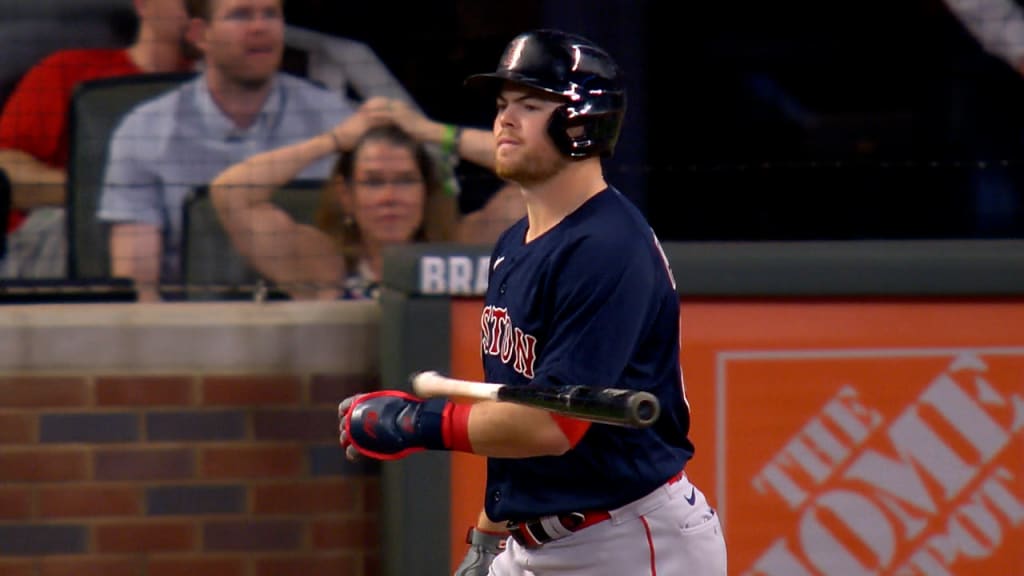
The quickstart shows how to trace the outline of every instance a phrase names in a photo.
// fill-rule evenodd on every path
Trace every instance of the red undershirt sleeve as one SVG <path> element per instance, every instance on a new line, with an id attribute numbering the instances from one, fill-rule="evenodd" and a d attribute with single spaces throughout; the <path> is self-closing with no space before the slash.
<path id="1" fill-rule="evenodd" d="M 592 423 L 589 422 L 552 413 L 551 416 L 555 422 L 569 441 L 571 447 L 575 447 L 586 433 Z"/>

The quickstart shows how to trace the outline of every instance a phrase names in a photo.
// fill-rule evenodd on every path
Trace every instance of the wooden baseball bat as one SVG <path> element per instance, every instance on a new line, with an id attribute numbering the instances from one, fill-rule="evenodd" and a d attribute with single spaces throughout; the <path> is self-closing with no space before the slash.
<path id="1" fill-rule="evenodd" d="M 561 386 L 557 387 L 530 385 L 513 386 L 448 378 L 434 371 L 425 371 L 413 374 L 410 379 L 414 393 L 420 397 L 452 396 L 480 400 L 490 400 L 515 403 L 540 408 L 582 420 L 634 428 L 645 428 L 651 426 L 661 413 L 658 398 L 648 392 L 604 387 L 574 386 Z"/>

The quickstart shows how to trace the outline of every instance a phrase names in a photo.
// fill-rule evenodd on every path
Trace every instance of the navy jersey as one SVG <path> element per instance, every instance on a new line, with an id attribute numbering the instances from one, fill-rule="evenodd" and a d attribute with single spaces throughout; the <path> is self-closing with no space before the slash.
<path id="1" fill-rule="evenodd" d="M 580 442 L 565 455 L 515 459 L 489 458 L 485 510 L 493 520 L 523 520 L 544 515 L 590 509 L 614 509 L 649 493 L 681 470 L 694 452 L 688 437 L 689 412 L 684 395 L 679 360 L 679 300 L 667 262 L 651 228 L 631 202 L 612 187 L 596 195 L 542 236 L 525 243 L 528 224 L 525 218 L 507 230 L 495 245 L 482 319 L 482 354 L 486 381 L 506 384 L 579 385 L 636 389 L 656 394 L 663 410 L 654 426 L 641 430 L 593 423 Z"/>

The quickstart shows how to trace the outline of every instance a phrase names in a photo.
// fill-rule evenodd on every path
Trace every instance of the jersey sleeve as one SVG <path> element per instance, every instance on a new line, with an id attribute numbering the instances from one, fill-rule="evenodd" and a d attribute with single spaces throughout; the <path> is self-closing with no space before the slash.
<path id="1" fill-rule="evenodd" d="M 61 63 L 54 57 L 40 63 L 25 74 L 7 101 L 0 119 L 0 149 L 15 149 L 23 151 L 42 161 L 52 165 L 61 165 L 62 153 L 61 146 L 64 141 L 70 95 L 61 74 Z"/>
<path id="2" fill-rule="evenodd" d="M 551 326 L 545 355 L 537 369 L 534 382 L 556 385 L 621 386 L 622 375 L 649 327 L 651 319 L 660 304 L 659 296 L 669 281 L 664 270 L 657 267 L 652 251 L 636 238 L 625 247 L 613 238 L 604 237 L 598 240 L 582 239 L 573 243 L 552 261 L 554 303 Z"/>

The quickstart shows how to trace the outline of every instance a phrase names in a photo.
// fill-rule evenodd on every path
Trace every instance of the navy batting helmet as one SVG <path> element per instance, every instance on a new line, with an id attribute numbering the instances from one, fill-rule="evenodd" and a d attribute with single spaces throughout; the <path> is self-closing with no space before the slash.
<path id="1" fill-rule="evenodd" d="M 537 30 L 520 34 L 508 44 L 495 72 L 470 76 L 466 81 L 467 86 L 489 89 L 497 94 L 505 81 L 530 87 L 564 98 L 567 102 L 555 110 L 549 123 L 548 132 L 560 151 L 572 158 L 583 158 L 598 154 L 611 156 L 618 138 L 626 106 L 626 95 L 622 72 L 610 56 L 602 49 L 583 37 L 555 30 Z"/>

